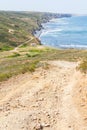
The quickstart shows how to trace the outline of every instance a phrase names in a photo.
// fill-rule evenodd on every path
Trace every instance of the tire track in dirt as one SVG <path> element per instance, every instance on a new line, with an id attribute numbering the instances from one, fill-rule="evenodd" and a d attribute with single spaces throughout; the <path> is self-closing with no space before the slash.
<path id="1" fill-rule="evenodd" d="M 12 87 L 8 92 L 3 98 L 0 102 L 0 130 L 87 130 L 87 127 L 84 126 L 84 124 L 83 120 L 81 116 L 78 112 L 74 104 L 72 99 L 73 95 L 72 90 L 76 83 L 78 74 L 75 69 L 77 65 L 77 64 L 72 62 L 58 61 L 50 61 L 47 63 L 51 66 L 50 67 L 47 71 L 42 68 L 38 69 L 32 74 L 21 80 L 20 80 L 19 84 L 17 83 L 12 85 Z M 1 88 L 0 93 L 2 92 L 1 90 L 6 93 L 5 91 L 6 90 Z M 9 90 L 9 83 L 7 86 Z"/>

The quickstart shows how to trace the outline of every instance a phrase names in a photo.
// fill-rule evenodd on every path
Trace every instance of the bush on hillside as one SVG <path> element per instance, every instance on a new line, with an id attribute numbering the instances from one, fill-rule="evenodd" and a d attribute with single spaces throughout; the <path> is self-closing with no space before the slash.
<path id="1" fill-rule="evenodd" d="M 87 60 L 83 60 L 79 65 L 78 69 L 82 70 L 80 71 L 86 73 L 87 73 Z"/>

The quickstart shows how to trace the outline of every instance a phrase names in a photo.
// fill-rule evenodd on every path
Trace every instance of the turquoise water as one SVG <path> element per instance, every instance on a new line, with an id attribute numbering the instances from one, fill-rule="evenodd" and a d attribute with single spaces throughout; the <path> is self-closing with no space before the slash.
<path id="1" fill-rule="evenodd" d="M 87 49 L 87 16 L 72 16 L 74 17 L 64 18 L 60 18 L 52 20 L 50 22 L 43 24 L 44 29 L 42 31 L 41 36 L 40 34 L 40 39 L 42 43 L 42 44 L 55 47 L 62 48 L 82 48 Z"/>

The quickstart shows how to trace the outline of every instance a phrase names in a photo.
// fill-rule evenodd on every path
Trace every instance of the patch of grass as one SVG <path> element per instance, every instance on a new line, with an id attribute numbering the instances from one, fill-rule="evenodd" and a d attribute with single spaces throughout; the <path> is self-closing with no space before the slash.
<path id="1" fill-rule="evenodd" d="M 39 53 L 34 53 L 36 52 L 32 53 L 26 53 L 26 56 L 29 57 L 36 57 L 41 54 Z"/>
<path id="2" fill-rule="evenodd" d="M 15 54 L 8 56 L 8 58 L 12 58 L 21 56 L 19 53 L 15 52 L 13 53 Z"/>
<path id="3" fill-rule="evenodd" d="M 22 71 L 22 73 L 30 72 L 34 72 L 37 67 L 37 64 L 40 62 L 37 60 L 34 61 L 30 63 L 27 63 L 23 66 Z"/>
<path id="4" fill-rule="evenodd" d="M 12 77 L 12 74 L 10 73 L 1 73 L 0 76 L 0 82 L 3 81 L 7 80 L 8 78 Z"/>
<path id="5" fill-rule="evenodd" d="M 44 69 L 46 70 L 50 68 L 50 65 L 46 62 L 40 62 L 38 65 Z"/>
<path id="6" fill-rule="evenodd" d="M 44 52 L 44 50 L 43 50 L 32 48 L 32 50 L 31 48 L 27 54 L 26 52 L 26 56 L 29 57 L 35 57 L 39 56 L 40 58 L 40 54 Z"/>
<path id="7" fill-rule="evenodd" d="M 26 43 L 22 45 L 21 44 L 20 48 L 24 48 L 28 46 Z"/>
<path id="8" fill-rule="evenodd" d="M 6 45 L 4 45 L 0 47 L 0 51 L 8 51 L 13 49 L 14 48 Z"/>
<path id="9" fill-rule="evenodd" d="M 79 64 L 78 69 L 82 71 L 80 72 L 87 73 L 87 60 L 84 60 Z"/>
<path id="10" fill-rule="evenodd" d="M 4 81 L 15 75 L 17 75 L 23 73 L 23 74 L 27 72 L 34 72 L 37 67 L 37 65 L 39 62 L 39 60 L 27 61 L 29 60 L 23 59 L 19 59 L 18 57 L 15 59 L 13 58 L 9 60 L 2 62 L 2 65 L 0 69 L 0 82 Z"/>
<path id="11" fill-rule="evenodd" d="M 83 50 L 69 49 L 64 50 L 62 49 L 54 49 L 45 47 L 41 48 L 32 47 L 29 47 L 25 48 L 20 48 L 20 54 L 19 52 L 11 54 L 13 53 L 9 52 L 0 52 L 0 81 L 6 80 L 12 76 L 17 75 L 23 73 L 36 71 L 34 70 L 38 67 L 43 67 L 45 69 L 49 69 L 50 66 L 47 63 L 48 60 L 57 60 L 74 61 L 80 61 L 84 59 L 84 58 L 87 59 L 87 50 Z M 80 64 L 80 68 L 84 68 L 82 70 L 86 71 L 87 65 L 87 61 L 83 61 L 85 62 L 81 65 Z M 24 51 L 26 52 L 23 52 Z"/>
<path id="12" fill-rule="evenodd" d="M 32 48 L 34 49 L 30 49 L 29 52 L 33 52 L 34 53 L 38 52 L 39 53 L 43 51 L 43 50 Z"/>
<path id="13" fill-rule="evenodd" d="M 71 49 L 65 49 L 67 50 L 61 49 L 50 49 L 42 53 L 41 54 L 42 59 L 45 60 L 45 59 L 48 60 L 59 60 L 72 61 L 78 61 L 82 59 L 87 58 L 87 50 L 83 50 Z"/>

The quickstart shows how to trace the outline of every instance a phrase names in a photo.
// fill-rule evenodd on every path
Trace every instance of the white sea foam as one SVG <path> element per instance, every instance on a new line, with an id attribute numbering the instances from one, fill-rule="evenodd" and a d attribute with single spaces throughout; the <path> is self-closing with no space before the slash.
<path id="1" fill-rule="evenodd" d="M 45 41 L 45 46 L 46 44 L 48 45 L 55 46 L 53 47 L 68 48 L 72 48 L 87 49 L 87 28 L 86 30 L 87 24 L 87 17 L 73 17 L 71 18 L 63 18 L 53 19 L 49 22 L 45 24 L 43 24 L 44 30 L 42 30 L 42 32 L 40 34 L 40 39 L 42 42 L 43 45 Z M 60 44 L 61 43 L 63 44 Z"/>
<path id="2" fill-rule="evenodd" d="M 56 29 L 52 30 L 49 30 L 49 33 L 60 32 L 64 30 L 62 29 Z"/>
<path id="3" fill-rule="evenodd" d="M 51 19 L 50 22 L 57 22 L 59 20 L 57 19 L 53 18 L 55 19 Z"/>
<path id="4" fill-rule="evenodd" d="M 48 34 L 54 34 L 54 33 L 63 31 L 63 29 L 54 29 L 52 30 L 43 30 L 40 36 L 40 37 L 43 36 L 47 35 Z"/>
<path id="5" fill-rule="evenodd" d="M 50 31 L 44 30 L 43 30 L 40 36 L 40 37 L 43 36 L 47 35 L 49 32 Z"/>
<path id="6" fill-rule="evenodd" d="M 66 44 L 62 44 L 60 45 L 59 46 L 59 47 L 64 48 L 80 48 L 87 49 L 87 45 L 82 45 L 72 44 L 68 45 Z"/>

